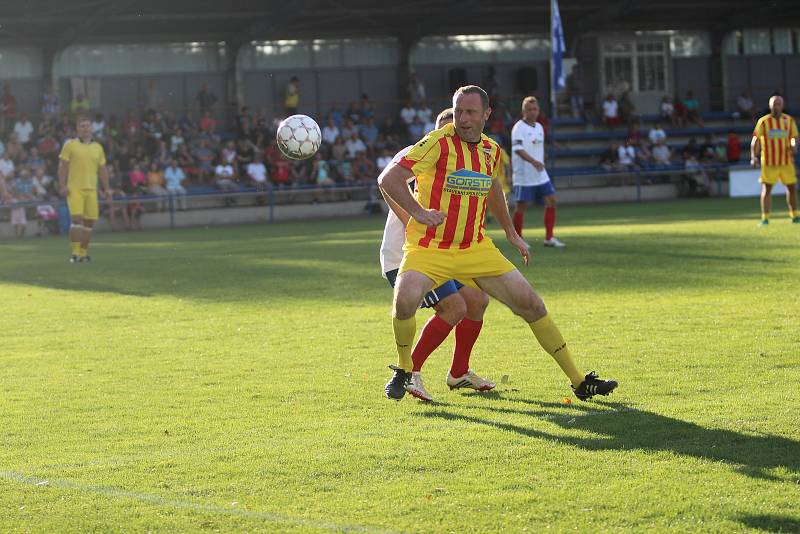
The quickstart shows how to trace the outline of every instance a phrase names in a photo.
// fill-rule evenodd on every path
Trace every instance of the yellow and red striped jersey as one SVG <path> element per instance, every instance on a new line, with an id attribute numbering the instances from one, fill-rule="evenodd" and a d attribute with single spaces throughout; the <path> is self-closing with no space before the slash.
<path id="1" fill-rule="evenodd" d="M 437 227 L 427 227 L 411 219 L 406 230 L 406 244 L 414 246 L 443 249 L 458 248 L 465 249 L 485 238 L 484 221 L 487 205 L 487 198 L 493 180 L 498 174 L 501 149 L 497 142 L 482 134 L 480 142 L 471 143 L 461 140 L 451 123 L 433 131 L 413 146 L 409 152 L 398 163 L 416 176 L 415 197 L 423 207 L 446 212 L 446 221 Z"/>
<path id="2" fill-rule="evenodd" d="M 793 164 L 793 156 L 790 147 L 791 138 L 798 138 L 798 131 L 794 118 L 784 113 L 778 119 L 769 114 L 760 118 L 756 124 L 753 135 L 759 139 L 761 147 L 761 165 L 769 167 Z"/>

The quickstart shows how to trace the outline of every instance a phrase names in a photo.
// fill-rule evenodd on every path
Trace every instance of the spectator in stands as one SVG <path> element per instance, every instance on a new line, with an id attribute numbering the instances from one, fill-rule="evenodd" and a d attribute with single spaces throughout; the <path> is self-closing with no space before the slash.
<path id="1" fill-rule="evenodd" d="M 419 116 L 418 116 L 413 119 L 412 123 L 408 127 L 408 132 L 411 143 L 415 143 L 423 137 L 425 133 L 425 123 L 423 123 Z"/>
<path id="2" fill-rule="evenodd" d="M 71 102 L 70 106 L 70 110 L 73 116 L 84 114 L 88 114 L 89 110 L 91 109 L 91 105 L 87 97 L 82 93 L 77 93 Z"/>
<path id="3" fill-rule="evenodd" d="M 51 195 L 49 188 L 51 188 L 53 184 L 53 178 L 46 175 L 44 167 L 41 166 L 33 168 L 32 185 L 33 195 L 36 200 L 44 200 Z"/>
<path id="4" fill-rule="evenodd" d="M 260 157 L 256 156 L 246 167 L 246 174 L 249 180 L 251 186 L 255 187 L 258 190 L 266 189 L 267 185 L 268 175 L 267 169 Z"/>
<path id="5" fill-rule="evenodd" d="M 732 128 L 728 133 L 726 148 L 726 158 L 729 163 L 734 164 L 739 162 L 741 157 L 741 143 L 740 139 L 734 130 Z"/>
<path id="6" fill-rule="evenodd" d="M 317 185 L 322 186 L 331 186 L 336 184 L 331 177 L 328 162 L 324 159 L 322 154 L 319 151 L 315 156 L 311 171 L 311 181 Z"/>
<path id="7" fill-rule="evenodd" d="M 26 230 L 27 224 L 26 207 L 17 205 L 11 208 L 10 213 L 10 221 L 14 228 L 15 237 L 19 238 L 23 238 Z M 19 203 L 25 202 L 29 199 L 25 195 L 17 190 L 15 186 L 12 186 L 11 190 L 12 202 Z"/>
<path id="8" fill-rule="evenodd" d="M 39 154 L 39 149 L 35 146 L 28 151 L 27 157 L 25 161 L 25 165 L 35 171 L 35 170 L 40 168 L 43 169 L 46 167 L 46 162 L 44 158 Z"/>
<path id="9" fill-rule="evenodd" d="M 281 188 L 283 188 L 289 185 L 291 180 L 289 163 L 285 158 L 280 158 L 275 161 L 270 177 L 273 184 Z"/>
<path id="10" fill-rule="evenodd" d="M 145 110 L 160 110 L 164 108 L 164 100 L 156 85 L 156 81 L 153 79 L 148 79 L 146 88 L 143 91 L 143 102 Z"/>
<path id="11" fill-rule="evenodd" d="M 132 171 L 128 173 L 128 182 L 130 185 L 130 189 L 125 192 L 130 195 L 140 195 L 144 194 L 146 190 L 147 178 L 140 163 L 134 163 Z"/>
<path id="12" fill-rule="evenodd" d="M 205 111 L 202 116 L 200 120 L 199 125 L 200 131 L 206 134 L 213 136 L 216 130 L 217 122 L 212 116 L 210 111 Z"/>
<path id="13" fill-rule="evenodd" d="M 362 118 L 359 106 L 356 101 L 352 101 L 349 105 L 345 114 L 345 118 L 350 120 L 354 124 L 361 124 Z"/>
<path id="14" fill-rule="evenodd" d="M 198 147 L 194 150 L 193 159 L 196 161 L 198 176 L 201 182 L 206 181 L 208 178 L 214 171 L 213 163 L 215 159 L 214 151 L 210 147 L 207 139 L 201 139 Z"/>
<path id="15" fill-rule="evenodd" d="M 24 112 L 15 123 L 13 130 L 21 144 L 27 149 L 31 144 L 32 136 L 34 132 L 34 127 L 27 115 Z"/>
<path id="16" fill-rule="evenodd" d="M 230 140 L 225 143 L 225 144 L 220 151 L 219 156 L 223 163 L 233 166 L 236 171 L 237 167 L 237 152 L 236 147 L 234 141 Z"/>
<path id="17" fill-rule="evenodd" d="M 674 112 L 673 110 L 674 123 L 679 127 L 686 127 L 688 124 L 688 111 L 683 102 L 676 96 L 673 102 Z"/>
<path id="18" fill-rule="evenodd" d="M 333 117 L 329 117 L 326 126 L 322 130 L 322 135 L 323 141 L 329 145 L 333 145 L 340 134 L 340 130 L 336 125 Z"/>
<path id="19" fill-rule="evenodd" d="M 125 229 L 131 229 L 130 219 L 126 202 L 120 202 L 126 200 L 127 195 L 124 191 L 122 176 L 114 167 L 109 166 L 108 172 L 109 174 L 109 186 L 112 193 L 111 199 L 107 204 L 107 214 L 112 231 L 117 231 L 117 216 L 122 217 Z"/>
<path id="20" fill-rule="evenodd" d="M 612 128 L 621 124 L 621 119 L 619 113 L 619 105 L 613 94 L 608 94 L 602 105 L 603 111 L 603 124 L 610 128 Z"/>
<path id="21" fill-rule="evenodd" d="M 352 185 L 353 181 L 353 172 L 352 165 L 351 161 L 347 159 L 338 160 L 336 168 L 337 172 L 340 182 L 346 185 Z"/>
<path id="22" fill-rule="evenodd" d="M 170 139 L 170 152 L 173 156 L 177 154 L 180 148 L 185 144 L 185 140 L 183 134 L 183 129 L 177 128 L 171 136 Z"/>
<path id="23" fill-rule="evenodd" d="M 431 122 L 433 117 L 433 112 L 429 106 L 428 106 L 427 102 L 423 100 L 417 108 L 417 116 L 423 124 Z"/>
<path id="24" fill-rule="evenodd" d="M 737 106 L 739 115 L 743 118 L 746 118 L 750 120 L 755 120 L 758 110 L 752 98 L 751 90 L 745 90 L 737 99 Z"/>
<path id="25" fill-rule="evenodd" d="M 293 160 L 290 164 L 290 183 L 295 187 L 308 184 L 310 179 L 310 168 L 308 160 Z"/>
<path id="26" fill-rule="evenodd" d="M 698 158 L 701 163 L 712 163 L 716 161 L 716 144 L 713 139 L 712 135 L 710 133 L 705 135 L 704 142 L 700 145 L 699 150 L 699 158 Z"/>
<path id="27" fill-rule="evenodd" d="M 660 140 L 665 142 L 667 138 L 666 133 L 659 123 L 657 122 L 648 134 L 648 138 L 651 144 L 652 145 L 656 145 Z"/>
<path id="28" fill-rule="evenodd" d="M 638 117 L 635 106 L 630 97 L 630 92 L 627 90 L 622 93 L 619 102 L 619 114 L 621 121 L 626 124 L 630 124 L 638 119 Z"/>
<path id="29" fill-rule="evenodd" d="M 699 111 L 699 101 L 695 98 L 692 90 L 688 90 L 685 99 L 683 100 L 683 104 L 686 109 L 686 115 L 688 120 L 703 129 L 704 124 Z"/>
<path id="30" fill-rule="evenodd" d="M 165 182 L 164 173 L 156 162 L 151 162 L 149 168 L 147 175 L 147 192 L 151 195 L 155 196 L 157 200 L 156 210 L 161 211 L 165 209 L 168 196 L 168 191 L 164 188 Z"/>
<path id="31" fill-rule="evenodd" d="M 287 116 L 297 114 L 300 100 L 300 79 L 296 76 L 292 76 L 289 81 L 286 87 L 285 92 L 284 104 L 285 110 Z"/>
<path id="32" fill-rule="evenodd" d="M 408 92 L 411 103 L 418 104 L 426 99 L 426 89 L 423 83 L 415 72 L 411 72 L 409 79 Z"/>
<path id="33" fill-rule="evenodd" d="M 15 165 L 8 152 L 9 151 L 4 151 L 0 156 L 0 179 L 6 180 L 14 176 L 15 172 Z"/>
<path id="34" fill-rule="evenodd" d="M 641 130 L 641 126 L 639 121 L 635 121 L 630 123 L 628 132 L 627 137 L 631 142 L 631 144 L 636 145 L 640 145 L 642 135 Z"/>
<path id="35" fill-rule="evenodd" d="M 91 123 L 92 137 L 101 142 L 104 140 L 105 132 L 105 122 L 102 113 L 96 113 L 94 119 Z"/>
<path id="36" fill-rule="evenodd" d="M 618 170 L 618 153 L 619 147 L 616 143 L 612 143 L 606 151 L 602 154 L 598 164 L 605 170 L 608 171 Z"/>
<path id="37" fill-rule="evenodd" d="M 373 148 L 378 137 L 379 131 L 372 117 L 366 119 L 366 122 L 360 126 L 360 136 L 369 148 Z"/>
<path id="38" fill-rule="evenodd" d="M 400 111 L 400 118 L 402 122 L 406 127 L 410 126 L 413 121 L 417 116 L 417 111 L 413 104 L 413 103 L 410 99 Z"/>
<path id="39" fill-rule="evenodd" d="M 0 134 L 4 134 L 11 125 L 15 122 L 17 115 L 17 99 L 12 93 L 10 85 L 7 82 L 3 87 L 3 93 L 0 97 Z"/>
<path id="40" fill-rule="evenodd" d="M 334 124 L 337 128 L 341 128 L 343 124 L 344 115 L 335 102 L 331 107 L 328 117 L 332 120 Z"/>
<path id="41" fill-rule="evenodd" d="M 357 136 L 359 132 L 358 128 L 349 117 L 344 118 L 344 123 L 341 129 L 341 135 L 344 140 L 349 140 L 355 132 Z"/>
<path id="42" fill-rule="evenodd" d="M 253 162 L 256 156 L 256 148 L 250 140 L 244 138 L 238 140 L 236 148 L 235 159 L 237 169 L 239 169 L 239 174 L 243 174 L 249 164 Z"/>
<path id="43" fill-rule="evenodd" d="M 357 133 L 354 131 L 351 135 L 350 140 L 349 138 L 345 144 L 347 153 L 346 155 L 348 160 L 354 160 L 358 152 L 366 152 L 367 148 L 364 142 L 359 138 Z"/>
<path id="44" fill-rule="evenodd" d="M 365 152 L 358 152 L 353 163 L 353 174 L 356 181 L 366 185 L 373 183 L 377 175 L 376 171 L 376 167 L 372 160 L 367 157 Z"/>
<path id="45" fill-rule="evenodd" d="M 227 162 L 220 158 L 214 170 L 214 184 L 221 192 L 228 192 L 237 191 L 239 187 L 236 182 L 236 176 L 234 168 L 232 164 Z M 231 204 L 231 202 L 226 202 L 226 204 Z"/>
<path id="46" fill-rule="evenodd" d="M 636 170 L 639 168 L 637 164 L 637 156 L 635 147 L 631 143 L 630 139 L 626 139 L 623 145 L 619 146 L 617 158 L 619 168 L 625 170 Z"/>
<path id="47" fill-rule="evenodd" d="M 700 154 L 700 149 L 697 143 L 696 138 L 692 137 L 687 144 L 683 149 L 681 154 L 683 159 L 686 160 L 692 157 L 695 161 L 699 160 Z"/>
<path id="48" fill-rule="evenodd" d="M 393 158 L 391 154 L 388 149 L 383 149 L 380 154 L 381 155 L 377 158 L 376 165 L 376 172 L 380 173 L 390 164 Z"/>
<path id="49" fill-rule="evenodd" d="M 44 92 L 42 98 L 41 112 L 44 118 L 51 118 L 57 115 L 59 111 L 59 98 L 53 91 L 51 88 L 47 88 Z"/>
<path id="50" fill-rule="evenodd" d="M 570 73 L 566 80 L 566 91 L 570 101 L 570 107 L 573 118 L 581 119 L 584 118 L 584 104 L 583 87 L 579 67 L 576 63 L 572 68 Z"/>
<path id="51" fill-rule="evenodd" d="M 651 152 L 652 154 L 654 164 L 657 168 L 671 166 L 672 152 L 667 144 L 665 139 L 662 138 L 655 141 Z"/>
<path id="52" fill-rule="evenodd" d="M 682 178 L 681 188 L 682 192 L 685 196 L 707 196 L 709 192 L 709 180 L 705 171 L 694 155 L 690 155 L 685 161 L 685 173 Z"/>
<path id="53" fill-rule="evenodd" d="M 172 197 L 177 209 L 184 211 L 187 209 L 187 205 L 186 196 L 187 192 L 183 184 L 186 176 L 183 170 L 178 164 L 176 159 L 172 158 L 164 171 L 165 187 L 169 195 Z"/>
<path id="54" fill-rule="evenodd" d="M 126 117 L 123 122 L 122 128 L 125 135 L 130 138 L 135 138 L 140 134 L 141 130 L 141 123 L 138 118 L 132 110 L 128 110 Z"/>
<path id="55" fill-rule="evenodd" d="M 11 133 L 8 138 L 5 148 L 5 152 L 11 160 L 12 160 L 16 163 L 22 160 L 25 154 L 25 151 L 23 146 L 19 141 L 15 133 Z"/>
<path id="56" fill-rule="evenodd" d="M 374 118 L 375 114 L 374 110 L 374 106 L 369 97 L 366 93 L 362 93 L 360 101 L 360 105 L 359 109 L 362 119 Z"/>
<path id="57" fill-rule="evenodd" d="M 202 84 L 200 91 L 196 94 L 195 99 L 201 114 L 207 111 L 210 111 L 214 105 L 218 101 L 217 96 L 213 92 L 208 89 L 207 84 Z"/>
<path id="58" fill-rule="evenodd" d="M 670 121 L 673 128 L 678 127 L 677 121 L 677 117 L 675 115 L 675 108 L 673 104 L 672 99 L 669 95 L 663 95 L 660 106 L 660 111 L 661 119 Z"/>

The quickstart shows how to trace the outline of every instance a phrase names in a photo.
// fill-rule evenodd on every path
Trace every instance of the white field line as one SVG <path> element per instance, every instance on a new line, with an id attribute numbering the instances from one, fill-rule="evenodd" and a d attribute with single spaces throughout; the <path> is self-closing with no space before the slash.
<path id="1" fill-rule="evenodd" d="M 128 491 L 120 488 L 83 484 L 71 481 L 41 478 L 12 471 L 0 471 L 0 479 L 16 482 L 27 485 L 45 488 L 49 487 L 64 490 L 71 490 L 87 493 L 97 494 L 115 498 L 128 499 L 158 506 L 190 510 L 208 514 L 233 516 L 269 522 L 281 523 L 339 532 L 357 532 L 390 534 L 394 532 L 374 527 L 331 523 L 278 514 L 224 507 L 217 505 L 165 498 L 160 496 Z"/>

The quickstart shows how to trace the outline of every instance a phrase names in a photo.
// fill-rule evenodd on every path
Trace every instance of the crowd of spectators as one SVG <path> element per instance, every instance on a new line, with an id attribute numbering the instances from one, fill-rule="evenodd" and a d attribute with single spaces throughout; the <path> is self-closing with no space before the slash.
<path id="1" fill-rule="evenodd" d="M 216 95 L 203 84 L 194 98 L 194 109 L 179 113 L 165 109 L 154 83 L 148 84 L 142 107 L 119 116 L 98 111 L 84 94 L 78 94 L 63 108 L 56 94 L 48 90 L 42 95 L 40 115 L 34 121 L 24 113 L 17 113 L 16 99 L 7 83 L 0 94 L 0 193 L 5 204 L 30 201 L 51 202 L 39 216 L 44 222 L 51 218 L 58 194 L 57 167 L 59 150 L 65 141 L 75 136 L 75 119 L 79 116 L 90 116 L 94 138 L 104 145 L 114 198 L 126 200 L 105 208 L 113 226 L 138 227 L 144 209 L 164 210 L 171 200 L 175 209 L 186 210 L 187 187 L 197 186 L 225 192 L 297 187 L 371 184 L 397 151 L 432 131 L 437 113 L 427 102 L 425 84 L 414 73 L 410 76 L 406 101 L 397 113 L 378 113 L 375 105 L 366 94 L 346 105 L 333 104 L 319 120 L 323 142 L 316 156 L 306 161 L 285 159 L 276 145 L 275 130 L 282 117 L 297 111 L 302 98 L 299 79 L 293 76 L 286 87 L 285 110 L 278 116 L 270 116 L 267 111 L 242 107 L 229 123 L 216 118 L 226 115 Z M 626 91 L 618 98 L 610 94 L 602 103 L 602 123 L 610 128 L 627 126 L 629 130 L 625 143 L 610 145 L 599 163 L 606 170 L 662 169 L 680 162 L 688 168 L 705 163 L 739 161 L 739 139 L 733 131 L 726 140 L 716 140 L 709 136 L 700 144 L 694 139 L 678 152 L 669 147 L 666 130 L 658 123 L 644 135 L 639 114 Z M 519 116 L 502 101 L 494 72 L 489 70 L 485 83 L 490 85 L 493 111 L 487 124 L 487 134 L 508 148 L 510 131 Z M 673 128 L 703 124 L 697 99 L 690 90 L 682 99 L 665 96 L 661 104 L 661 122 Z M 747 91 L 737 101 L 741 117 L 754 118 L 757 112 Z M 20 233 L 24 231 L 26 210 L 15 206 L 11 218 Z M 549 136 L 550 124 L 542 109 L 539 119 Z M 151 199 L 145 204 L 135 199 L 145 196 Z"/>

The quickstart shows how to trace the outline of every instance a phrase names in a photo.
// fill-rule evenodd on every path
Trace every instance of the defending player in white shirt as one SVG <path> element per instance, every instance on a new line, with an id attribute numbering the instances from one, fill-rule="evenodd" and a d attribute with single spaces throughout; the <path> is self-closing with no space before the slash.
<path id="1" fill-rule="evenodd" d="M 544 214 L 545 236 L 544 246 L 564 248 L 564 243 L 553 236 L 556 217 L 556 204 L 555 189 L 545 168 L 544 162 L 545 148 L 545 133 L 542 125 L 536 122 L 539 114 L 539 105 L 535 96 L 527 96 L 522 103 L 522 119 L 517 122 L 512 129 L 511 137 L 513 192 L 516 203 L 516 209 L 513 215 L 513 221 L 516 232 L 522 237 L 524 222 L 524 213 L 529 203 L 543 200 L 545 207 Z"/>
<path id="2" fill-rule="evenodd" d="M 385 387 L 385 394 L 388 398 L 400 401 L 406 391 L 423 401 L 431 401 L 432 397 L 425 389 L 421 375 L 421 368 L 427 358 L 446 338 L 454 328 L 456 339 L 451 367 L 445 381 L 450 389 L 468 388 L 487 392 L 495 387 L 494 383 L 475 374 L 468 366 L 472 349 L 482 328 L 484 312 L 489 303 L 489 297 L 483 291 L 466 286 L 452 279 L 430 291 L 424 298 L 422 306 L 432 308 L 437 312 L 424 326 L 412 352 L 412 369 L 404 369 L 399 361 L 397 366 L 389 365 L 394 374 Z M 384 194 L 389 210 L 380 251 L 380 260 L 383 275 L 393 288 L 403 256 L 403 248 L 409 215 L 388 196 Z M 437 129 L 453 121 L 453 110 L 449 108 L 440 113 L 436 122 Z M 398 162 L 414 145 L 402 149 L 393 159 L 392 163 Z M 409 184 L 413 189 L 413 179 Z M 392 168 L 390 163 L 385 169 Z"/>

